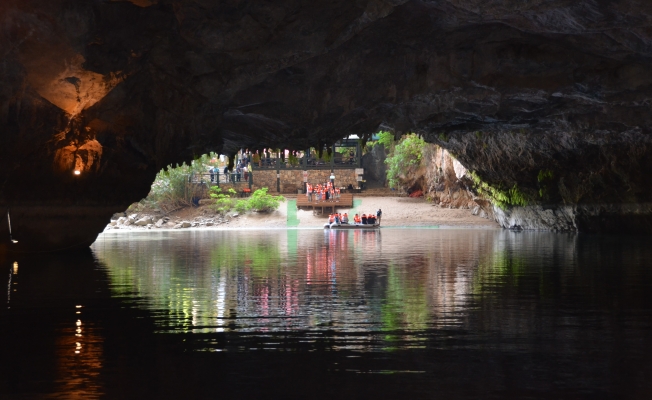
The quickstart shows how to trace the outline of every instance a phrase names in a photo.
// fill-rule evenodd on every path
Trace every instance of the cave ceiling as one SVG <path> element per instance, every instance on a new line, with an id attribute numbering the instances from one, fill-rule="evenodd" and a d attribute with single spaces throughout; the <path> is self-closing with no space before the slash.
<path id="1" fill-rule="evenodd" d="M 553 201 L 652 201 L 652 191 L 645 187 L 644 174 L 652 173 L 650 129 L 652 30 L 652 2 L 645 0 L 255 0 L 130 0 L 3 0 L 0 4 L 0 63 L 1 200 L 6 203 L 37 196 L 29 188 L 44 177 L 54 200 L 125 203 L 144 196 L 156 172 L 171 163 L 186 161 L 210 150 L 230 154 L 241 148 L 258 149 L 266 147 L 298 149 L 330 144 L 349 134 L 369 135 L 382 127 L 399 133 L 416 132 L 451 151 L 464 164 L 491 182 L 535 187 L 536 170 L 579 171 L 568 180 L 599 176 L 581 191 L 559 192 Z M 70 171 L 82 169 L 86 188 L 71 187 Z M 121 194 L 111 189 L 122 184 Z M 602 190 L 611 184 L 615 191 Z"/>

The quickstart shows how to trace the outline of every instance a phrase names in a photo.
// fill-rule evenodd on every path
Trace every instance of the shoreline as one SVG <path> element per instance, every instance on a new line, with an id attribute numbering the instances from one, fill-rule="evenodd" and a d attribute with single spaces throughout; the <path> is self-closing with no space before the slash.
<path id="1" fill-rule="evenodd" d="M 313 214 L 312 210 L 296 210 L 296 196 L 286 197 L 286 201 L 280 205 L 279 209 L 270 213 L 261 213 L 249 212 L 241 215 L 232 211 L 223 216 L 215 213 L 211 205 L 202 205 L 198 207 L 187 207 L 167 214 L 137 211 L 127 213 L 135 220 L 148 217 L 153 223 L 144 226 L 109 224 L 103 232 L 125 232 L 197 230 L 232 230 L 245 229 L 249 230 L 270 229 L 323 229 L 323 225 L 327 222 L 328 214 L 321 215 Z M 501 229 L 498 223 L 472 214 L 472 209 L 460 209 L 442 208 L 421 198 L 361 196 L 355 199 L 354 207 L 338 209 L 342 213 L 347 212 L 351 218 L 356 213 L 375 213 L 377 209 L 382 209 L 381 228 L 394 228 L 398 229 L 417 228 L 446 229 Z"/>

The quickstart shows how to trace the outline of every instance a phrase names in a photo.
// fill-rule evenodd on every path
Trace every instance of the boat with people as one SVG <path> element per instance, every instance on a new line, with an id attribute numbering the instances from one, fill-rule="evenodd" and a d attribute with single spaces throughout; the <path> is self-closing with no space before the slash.
<path id="1" fill-rule="evenodd" d="M 324 225 L 324 229 L 358 229 L 367 230 L 378 229 L 380 228 L 380 224 L 337 224 L 335 223 L 331 224 L 327 223 L 325 224 Z"/>
<path id="2" fill-rule="evenodd" d="M 357 213 L 353 218 L 351 224 L 347 213 L 341 214 L 337 213 L 329 215 L 329 221 L 324 225 L 324 229 L 365 229 L 363 230 L 378 229 L 380 226 L 380 220 L 374 214 L 362 214 L 361 218 Z M 379 217 L 381 215 L 381 211 L 379 208 L 378 215 Z"/>

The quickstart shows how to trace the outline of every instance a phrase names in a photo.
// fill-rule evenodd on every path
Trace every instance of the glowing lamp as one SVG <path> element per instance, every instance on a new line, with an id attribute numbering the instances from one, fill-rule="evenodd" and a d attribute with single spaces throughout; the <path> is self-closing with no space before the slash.
<path id="1" fill-rule="evenodd" d="M 74 175 L 80 175 L 81 173 L 81 171 L 79 170 L 75 170 L 74 173 Z"/>

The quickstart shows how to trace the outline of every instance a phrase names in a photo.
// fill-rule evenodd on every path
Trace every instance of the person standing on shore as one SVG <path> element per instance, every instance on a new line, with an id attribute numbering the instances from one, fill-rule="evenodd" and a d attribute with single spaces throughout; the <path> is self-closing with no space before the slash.
<path id="1" fill-rule="evenodd" d="M 380 225 L 382 213 L 382 209 L 381 211 L 380 207 L 376 213 L 376 217 L 378 225 Z"/>

